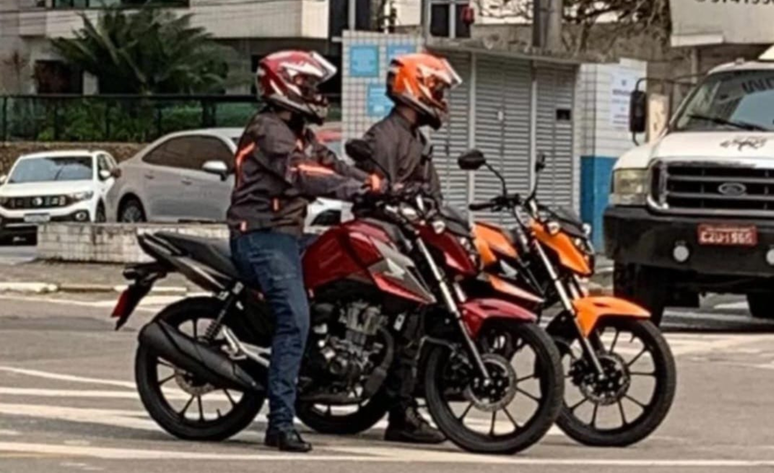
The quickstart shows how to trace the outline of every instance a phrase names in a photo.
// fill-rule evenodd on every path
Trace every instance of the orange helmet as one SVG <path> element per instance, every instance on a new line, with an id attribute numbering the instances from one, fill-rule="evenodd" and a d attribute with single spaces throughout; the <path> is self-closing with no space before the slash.
<path id="1" fill-rule="evenodd" d="M 446 60 L 426 53 L 417 53 L 400 56 L 392 60 L 387 79 L 387 95 L 393 102 L 403 104 L 416 110 L 433 129 L 438 129 L 445 120 L 448 114 L 448 104 L 446 98 L 446 91 L 451 89 L 462 83 L 462 80 Z"/>

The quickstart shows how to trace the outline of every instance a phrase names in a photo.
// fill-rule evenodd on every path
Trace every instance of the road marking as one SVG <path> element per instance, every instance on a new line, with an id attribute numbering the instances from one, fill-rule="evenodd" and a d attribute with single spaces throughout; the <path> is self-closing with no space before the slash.
<path id="1" fill-rule="evenodd" d="M 79 383 L 96 384 L 101 384 L 132 389 L 136 389 L 136 384 L 132 382 L 85 377 L 35 370 L 18 368 L 7 366 L 0 366 L 0 371 L 2 371 L 29 376 L 55 380 Z"/>
<path id="2" fill-rule="evenodd" d="M 733 468 L 774 467 L 774 460 L 762 459 L 733 460 L 725 459 L 612 459 L 582 458 L 531 458 L 512 456 L 491 456 L 470 454 L 456 451 L 443 451 L 395 448 L 363 447 L 340 447 L 322 446 L 315 449 L 317 453 L 309 455 L 274 453 L 260 453 L 240 454 L 220 452 L 205 452 L 135 449 L 6 442 L 0 442 L 0 452 L 58 455 L 113 460 L 178 460 L 221 461 L 332 462 L 409 463 L 454 463 L 477 464 L 498 464 L 519 466 L 574 466 L 623 467 L 646 467 L 672 469 L 682 467 L 715 468 Z M 337 456 L 337 452 L 345 454 Z"/>

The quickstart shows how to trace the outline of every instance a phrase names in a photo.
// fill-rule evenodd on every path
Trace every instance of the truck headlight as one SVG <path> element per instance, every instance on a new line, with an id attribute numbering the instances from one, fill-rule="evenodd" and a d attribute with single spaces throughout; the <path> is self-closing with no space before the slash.
<path id="1" fill-rule="evenodd" d="M 610 198 L 611 205 L 632 206 L 642 206 L 646 204 L 648 189 L 648 171 L 645 169 L 622 169 L 614 171 L 613 177 L 612 188 Z"/>

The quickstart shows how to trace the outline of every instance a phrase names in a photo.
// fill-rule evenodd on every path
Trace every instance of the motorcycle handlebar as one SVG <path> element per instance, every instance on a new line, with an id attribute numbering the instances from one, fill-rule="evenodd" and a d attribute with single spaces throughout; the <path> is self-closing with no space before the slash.
<path id="1" fill-rule="evenodd" d="M 509 208 L 521 204 L 522 200 L 519 194 L 512 194 L 508 195 L 503 195 L 495 197 L 486 202 L 471 203 L 468 207 L 470 211 L 476 211 L 490 209 L 494 209 Z"/>

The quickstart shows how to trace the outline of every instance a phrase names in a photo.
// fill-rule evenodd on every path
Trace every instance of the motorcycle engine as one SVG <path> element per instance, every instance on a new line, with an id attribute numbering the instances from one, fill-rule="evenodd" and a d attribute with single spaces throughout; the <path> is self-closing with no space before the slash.
<path id="1" fill-rule="evenodd" d="M 363 374 L 369 374 L 373 367 L 373 362 L 384 346 L 376 341 L 379 328 L 386 324 L 386 318 L 382 316 L 380 308 L 361 301 L 350 303 L 340 307 L 336 319 L 330 324 L 320 324 L 315 326 L 313 330 L 317 337 L 320 359 L 327 374 L 336 380 L 342 381 L 348 385 L 358 381 Z"/>

